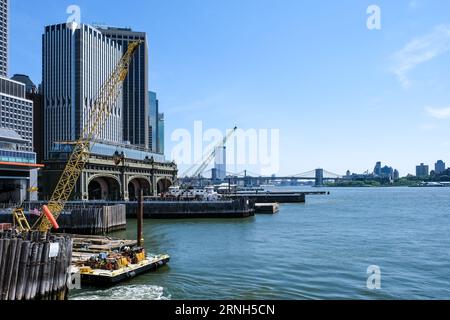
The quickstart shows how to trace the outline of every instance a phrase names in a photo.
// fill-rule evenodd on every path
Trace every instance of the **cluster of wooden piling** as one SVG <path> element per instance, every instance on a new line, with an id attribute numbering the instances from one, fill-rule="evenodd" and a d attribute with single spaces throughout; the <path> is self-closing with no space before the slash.
<path id="1" fill-rule="evenodd" d="M 68 291 L 67 285 L 72 254 L 72 241 L 69 237 L 55 236 L 50 235 L 44 236 L 38 232 L 19 234 L 9 231 L 0 232 L 0 300 L 66 300 Z"/>
<path id="2" fill-rule="evenodd" d="M 59 218 L 58 222 L 61 229 L 58 231 L 63 231 L 68 233 L 88 235 L 104 235 L 108 233 L 120 230 L 126 230 L 126 209 L 125 205 L 116 205 L 114 206 L 93 207 L 73 208 L 67 213 L 62 214 Z"/>
<path id="3" fill-rule="evenodd" d="M 127 221 L 126 220 L 126 207 L 123 203 L 118 205 L 102 206 L 97 205 L 81 206 L 68 206 L 58 219 L 59 228 L 58 232 L 63 232 L 75 234 L 90 235 L 105 235 L 108 233 L 121 230 L 126 230 Z M 10 228 L 7 224 L 13 224 L 14 222 L 12 214 L 0 214 L 0 230 Z M 39 209 L 40 205 L 36 204 L 35 206 L 26 209 L 26 216 L 30 224 L 33 225 L 38 218 L 38 215 L 30 213 L 35 209 Z M 1 223 L 6 223 L 4 228 L 1 227 Z"/>

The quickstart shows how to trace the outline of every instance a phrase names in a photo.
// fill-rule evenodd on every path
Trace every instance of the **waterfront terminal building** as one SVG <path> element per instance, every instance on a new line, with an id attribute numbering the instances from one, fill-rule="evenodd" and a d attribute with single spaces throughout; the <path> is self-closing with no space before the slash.
<path id="1" fill-rule="evenodd" d="M 119 43 L 111 35 L 111 30 L 100 29 L 84 24 L 74 31 L 65 23 L 45 27 L 43 38 L 43 75 L 42 86 L 44 105 L 44 122 L 45 168 L 42 175 L 41 184 L 44 188 L 43 199 L 47 199 L 51 194 L 72 150 L 84 127 L 90 124 L 90 111 L 100 88 L 122 56 L 124 41 Z M 143 77 L 142 83 L 146 83 L 145 75 L 132 68 L 135 72 L 130 73 L 124 83 L 124 88 L 116 102 L 111 113 L 91 149 L 91 157 L 79 180 L 72 196 L 73 200 L 134 200 L 142 189 L 146 195 L 154 196 L 167 190 L 177 177 L 177 166 L 166 161 L 163 155 L 152 152 L 148 147 L 148 113 L 142 113 L 134 120 L 140 120 L 147 129 L 143 131 L 147 138 L 138 140 L 141 135 L 124 131 L 124 125 L 128 125 L 126 115 L 131 105 L 133 110 L 141 103 L 141 98 L 145 101 L 142 105 L 148 109 L 148 89 L 143 96 L 136 94 L 132 100 L 137 104 L 131 104 L 123 95 L 129 97 L 137 88 L 131 89 L 129 77 Z M 139 125 L 136 121 L 132 124 L 138 132 Z M 137 52 L 137 54 L 147 53 L 145 49 Z M 134 63 L 146 61 L 143 57 Z"/>

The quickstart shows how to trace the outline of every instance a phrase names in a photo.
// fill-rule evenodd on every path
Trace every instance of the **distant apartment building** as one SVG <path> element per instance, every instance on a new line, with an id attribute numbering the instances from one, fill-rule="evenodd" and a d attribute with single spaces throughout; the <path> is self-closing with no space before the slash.
<path id="1" fill-rule="evenodd" d="M 440 160 L 438 160 L 435 165 L 435 174 L 439 175 L 444 173 L 446 170 L 446 165 L 444 161 Z"/>
<path id="2" fill-rule="evenodd" d="M 382 163 L 381 162 L 377 162 L 373 172 L 375 176 L 381 176 Z"/>
<path id="3" fill-rule="evenodd" d="M 8 15 L 9 9 L 9 0 L 0 0 L 0 76 L 7 77 L 8 73 L 8 43 L 9 25 L 8 27 L 9 19 Z"/>
<path id="4" fill-rule="evenodd" d="M 226 147 L 217 147 L 215 151 L 215 163 L 214 168 L 215 180 L 222 180 L 226 179 L 227 173 L 226 152 Z"/>
<path id="5" fill-rule="evenodd" d="M 90 115 L 99 91 L 103 84 L 110 75 L 122 57 L 122 47 L 117 43 L 106 36 L 99 30 L 88 25 L 83 24 L 74 32 L 64 23 L 45 27 L 43 38 L 43 72 L 42 87 L 44 99 L 44 150 L 45 158 L 49 159 L 54 143 L 76 141 L 82 133 L 83 128 L 90 125 Z M 121 96 L 113 106 L 106 122 L 98 136 L 98 140 L 109 143 L 123 143 L 123 119 L 122 100 Z"/>
<path id="6" fill-rule="evenodd" d="M 400 175 L 399 171 L 395 169 L 393 175 L 393 180 L 396 181 L 400 179 Z"/>
<path id="7" fill-rule="evenodd" d="M 157 144 L 157 153 L 163 155 L 165 154 L 165 117 L 164 113 L 159 113 L 158 116 L 158 122 L 157 120 L 158 125 Z"/>
<path id="8" fill-rule="evenodd" d="M 380 176 L 384 178 L 388 178 L 393 179 L 394 177 L 394 170 L 393 168 L 388 166 L 385 166 L 381 168 L 381 174 Z"/>
<path id="9" fill-rule="evenodd" d="M 429 166 L 424 164 L 424 163 L 419 164 L 421 165 L 416 166 L 416 176 L 419 177 L 428 177 L 429 175 Z"/>
<path id="10" fill-rule="evenodd" d="M 386 178 L 392 180 L 398 180 L 398 178 L 396 178 L 396 173 L 399 174 L 398 171 L 391 167 L 386 165 L 384 166 L 382 166 L 382 162 L 377 162 L 375 167 L 374 169 L 373 176 L 377 178 L 381 178 L 386 179 Z"/>
<path id="11" fill-rule="evenodd" d="M 159 106 L 159 102 L 157 98 L 157 94 L 154 92 L 149 91 L 149 147 L 151 151 L 157 153 L 158 151 L 158 133 L 159 135 L 158 126 Z"/>
<path id="12" fill-rule="evenodd" d="M 125 53 L 130 42 L 139 40 L 144 42 L 135 53 L 130 66 L 128 75 L 123 84 L 123 139 L 132 145 L 147 149 L 150 147 L 149 120 L 149 99 L 148 95 L 149 81 L 149 73 L 148 53 L 147 34 L 144 32 L 137 32 L 127 28 L 122 28 L 99 26 L 98 29 L 104 36 L 114 41 L 121 47 L 122 53 Z"/>

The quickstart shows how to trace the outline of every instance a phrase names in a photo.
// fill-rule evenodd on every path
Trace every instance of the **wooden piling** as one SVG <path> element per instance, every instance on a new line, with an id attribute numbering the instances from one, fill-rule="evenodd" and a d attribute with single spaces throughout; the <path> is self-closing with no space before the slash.
<path id="1" fill-rule="evenodd" d="M 17 233 L 9 231 L 7 232 L 0 232 L 0 300 L 62 300 L 67 298 L 67 288 L 68 272 L 71 261 L 72 241 L 69 237 L 53 236 L 48 236 L 41 238 L 42 235 L 38 233 L 16 234 Z"/>

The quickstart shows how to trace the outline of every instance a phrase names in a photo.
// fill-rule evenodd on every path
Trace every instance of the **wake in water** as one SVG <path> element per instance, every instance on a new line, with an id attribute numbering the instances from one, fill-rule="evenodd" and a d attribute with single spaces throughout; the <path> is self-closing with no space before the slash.
<path id="1" fill-rule="evenodd" d="M 112 288 L 105 290 L 85 291 L 79 294 L 80 295 L 74 294 L 69 298 L 72 300 L 138 300 L 170 300 L 171 296 L 164 296 L 164 288 L 159 286 L 139 285 L 134 285 L 130 286 L 126 286 Z"/>

